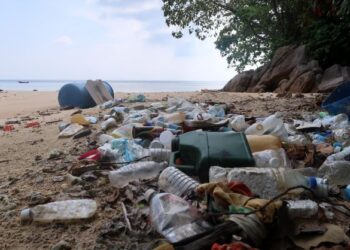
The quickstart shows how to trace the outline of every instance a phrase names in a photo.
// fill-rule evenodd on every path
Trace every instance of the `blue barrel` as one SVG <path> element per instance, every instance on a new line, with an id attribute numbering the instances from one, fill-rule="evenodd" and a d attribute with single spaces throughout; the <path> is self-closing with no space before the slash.
<path id="1" fill-rule="evenodd" d="M 340 113 L 344 113 L 348 115 L 350 118 L 350 81 L 347 81 L 342 84 L 335 89 L 325 100 L 322 104 L 322 108 L 323 108 L 329 112 L 330 114 L 335 115 Z"/>
<path id="2" fill-rule="evenodd" d="M 86 82 L 82 83 L 69 83 L 62 86 L 59 92 L 58 96 L 58 100 L 60 107 L 65 108 L 72 108 L 74 107 L 79 108 L 90 108 L 96 106 L 96 104 L 87 90 L 85 86 L 86 86 Z M 113 98 L 114 98 L 114 93 L 113 89 L 110 85 L 110 84 L 104 81 L 103 83 L 106 87 Z"/>

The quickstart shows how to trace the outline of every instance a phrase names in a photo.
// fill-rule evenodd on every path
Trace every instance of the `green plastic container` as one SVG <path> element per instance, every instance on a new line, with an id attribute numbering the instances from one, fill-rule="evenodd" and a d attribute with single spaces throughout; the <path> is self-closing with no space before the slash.
<path id="1" fill-rule="evenodd" d="M 193 131 L 179 136 L 172 141 L 172 152 L 170 162 L 170 164 L 177 167 L 186 174 L 193 176 L 198 176 L 201 182 L 208 182 L 209 178 L 209 168 L 212 166 L 231 167 L 241 167 L 254 166 L 255 164 L 250 148 L 245 135 L 243 133 L 227 132 L 215 132 Z M 178 158 L 181 162 L 181 166 L 176 164 Z"/>

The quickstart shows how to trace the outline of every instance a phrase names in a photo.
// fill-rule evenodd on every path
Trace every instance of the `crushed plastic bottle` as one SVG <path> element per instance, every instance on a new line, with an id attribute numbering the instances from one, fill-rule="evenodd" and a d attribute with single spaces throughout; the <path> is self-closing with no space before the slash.
<path id="1" fill-rule="evenodd" d="M 215 181 L 218 177 L 222 178 L 226 175 L 226 182 L 229 182 L 239 180 L 245 183 L 252 191 L 254 193 L 260 196 L 261 198 L 270 199 L 283 192 L 289 188 L 297 186 L 304 186 L 312 189 L 317 196 L 322 197 L 328 197 L 328 187 L 327 180 L 314 177 L 307 177 L 295 170 L 282 168 L 260 168 L 250 167 L 227 169 L 219 167 L 215 167 L 215 171 L 210 171 L 210 174 L 216 174 L 210 177 L 210 179 Z M 299 192 L 299 189 L 294 192 Z"/>
<path id="2" fill-rule="evenodd" d="M 151 179 L 157 176 L 161 171 L 167 167 L 168 163 L 164 162 L 159 163 L 152 161 L 146 162 L 139 162 L 127 165 L 115 171 L 111 171 L 109 174 L 109 178 L 111 185 L 118 188 L 122 188 L 126 186 L 129 182 L 142 179 Z"/>
<path id="3" fill-rule="evenodd" d="M 116 139 L 112 140 L 110 144 L 110 148 L 114 151 L 113 154 L 119 158 L 115 159 L 118 162 L 129 162 L 137 160 L 142 158 L 146 156 L 148 156 L 148 150 L 144 148 L 133 140 L 126 139 L 124 138 L 119 138 L 121 139 Z M 108 145 L 107 148 L 108 150 Z"/>
<path id="4" fill-rule="evenodd" d="M 277 112 L 273 115 L 269 116 L 262 121 L 263 122 L 258 122 L 252 125 L 245 130 L 246 135 L 261 135 L 265 134 L 274 135 L 279 137 L 282 139 L 284 139 L 288 137 L 288 133 L 285 127 L 283 122 L 281 113 Z"/>
<path id="5" fill-rule="evenodd" d="M 346 145 L 350 143 L 350 129 L 348 128 L 340 128 L 342 129 L 337 129 L 333 130 L 333 133 L 334 139 L 338 142 L 344 143 L 347 147 L 349 145 Z"/>
<path id="6" fill-rule="evenodd" d="M 193 207 L 187 202 L 181 198 L 173 194 L 167 193 L 163 193 L 157 194 L 155 190 L 150 189 L 146 191 L 145 195 L 150 204 L 150 214 L 152 225 L 154 226 L 158 233 L 162 234 L 170 243 L 176 243 L 187 238 L 203 233 L 212 228 L 206 221 L 202 219 L 197 209 Z"/>
<path id="7" fill-rule="evenodd" d="M 254 159 L 257 167 L 265 168 L 269 167 L 276 168 L 291 168 L 291 164 L 285 151 L 283 148 L 281 148 L 277 150 L 266 150 L 254 153 L 253 154 Z"/>
<path id="8" fill-rule="evenodd" d="M 199 184 L 199 183 L 190 177 L 185 174 L 181 171 L 174 167 L 169 167 L 162 171 L 162 172 L 158 180 L 158 185 L 160 189 L 168 193 L 171 193 L 183 198 L 188 196 L 193 193 L 196 188 Z"/>
<path id="9" fill-rule="evenodd" d="M 348 157 L 350 156 L 350 146 L 343 148 L 343 150 L 342 151 L 331 155 L 327 157 L 326 162 L 339 161 L 344 160 Z"/>
<path id="10" fill-rule="evenodd" d="M 72 116 L 71 117 L 71 123 L 74 123 L 86 126 L 90 124 L 90 123 L 86 118 L 84 115 L 80 114 L 76 114 Z"/>
<path id="11" fill-rule="evenodd" d="M 349 119 L 347 115 L 343 113 L 333 116 L 327 116 L 321 119 L 322 125 L 325 127 L 329 127 L 330 129 L 334 129 L 347 128 L 345 127 L 349 126 Z"/>
<path id="12" fill-rule="evenodd" d="M 242 132 L 246 130 L 249 126 L 245 121 L 245 119 L 244 115 L 239 115 L 230 120 L 229 127 L 236 131 L 237 132 Z"/>
<path id="13" fill-rule="evenodd" d="M 288 138 L 286 140 L 287 143 L 297 145 L 306 145 L 310 143 L 309 141 L 304 135 L 300 134 L 295 134 L 297 135 L 288 136 Z"/>
<path id="14" fill-rule="evenodd" d="M 81 199 L 79 200 L 72 200 L 58 201 L 36 206 L 31 208 L 27 208 L 21 211 L 20 215 L 22 222 L 30 222 L 32 221 L 41 223 L 60 222 L 68 222 L 81 219 L 86 219 L 94 216 L 97 209 L 97 205 L 96 201 L 89 199 Z"/>
<path id="15" fill-rule="evenodd" d="M 223 118 L 225 117 L 225 111 L 222 105 L 216 104 L 214 105 L 209 107 L 208 112 L 210 114 L 214 116 L 214 117 Z"/>
<path id="16" fill-rule="evenodd" d="M 327 178 L 330 184 L 339 185 L 347 185 L 350 181 L 350 173 L 349 175 L 350 167 L 350 161 L 340 161 L 342 160 L 336 161 L 328 161 L 326 160 L 321 166 L 318 170 L 318 176 L 319 176 L 323 178 Z"/>

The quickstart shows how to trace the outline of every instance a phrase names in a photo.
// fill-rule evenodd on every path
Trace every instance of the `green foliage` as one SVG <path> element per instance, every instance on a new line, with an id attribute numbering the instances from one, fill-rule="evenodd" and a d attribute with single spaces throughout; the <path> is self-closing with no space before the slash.
<path id="1" fill-rule="evenodd" d="M 199 39 L 204 39 L 210 36 L 216 39 L 215 44 L 230 65 L 235 67 L 238 71 L 242 71 L 249 65 L 260 64 L 269 60 L 278 47 L 293 44 L 306 44 L 311 55 L 326 65 L 336 62 L 343 63 L 348 63 L 350 59 L 345 57 L 350 53 L 344 54 L 339 50 L 349 51 L 350 46 L 349 33 L 350 0 L 163 0 L 163 9 L 167 25 L 174 28 L 173 36 L 180 39 L 186 29 L 190 34 L 194 33 Z"/>

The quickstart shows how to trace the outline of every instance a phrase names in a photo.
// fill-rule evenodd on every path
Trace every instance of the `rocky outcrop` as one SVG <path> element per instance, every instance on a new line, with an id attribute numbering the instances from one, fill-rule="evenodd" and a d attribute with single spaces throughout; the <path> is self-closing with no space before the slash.
<path id="1" fill-rule="evenodd" d="M 335 65 L 323 71 L 317 60 L 310 60 L 307 56 L 305 46 L 286 46 L 278 49 L 270 62 L 255 70 L 245 71 L 237 75 L 227 83 L 223 90 L 224 91 L 239 92 L 265 92 L 288 93 L 326 92 L 330 91 L 346 80 L 350 80 L 350 67 L 342 67 L 338 65 Z"/>

